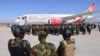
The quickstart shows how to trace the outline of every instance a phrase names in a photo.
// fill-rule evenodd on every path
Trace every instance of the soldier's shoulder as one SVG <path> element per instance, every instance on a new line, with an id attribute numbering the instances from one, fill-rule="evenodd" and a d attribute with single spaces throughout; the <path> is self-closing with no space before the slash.
<path id="1" fill-rule="evenodd" d="M 16 39 L 9 39 L 9 41 L 14 41 Z"/>
<path id="2" fill-rule="evenodd" d="M 54 49 L 56 49 L 56 46 L 52 43 L 48 43 L 48 47 Z"/>
<path id="3" fill-rule="evenodd" d="M 64 44 L 62 43 L 66 42 L 66 40 L 62 40 L 61 42 L 60 40 L 60 44 Z"/>
<path id="4" fill-rule="evenodd" d="M 66 41 L 65 40 L 61 40 L 63 41 L 60 41 L 60 45 L 62 45 L 63 46 Z"/>
<path id="5" fill-rule="evenodd" d="M 41 49 L 41 45 L 39 44 L 37 44 L 32 47 L 32 51 L 39 51 L 37 50 Z"/>
<path id="6" fill-rule="evenodd" d="M 26 42 L 30 42 L 27 40 L 22 40 L 22 41 Z"/>
<path id="7" fill-rule="evenodd" d="M 38 48 L 42 45 L 39 44 L 37 44 L 32 47 L 34 48 Z"/>
<path id="8" fill-rule="evenodd" d="M 71 40 L 75 41 L 74 37 L 73 39 L 72 37 Z"/>
<path id="9" fill-rule="evenodd" d="M 73 38 L 71 38 L 71 42 L 74 43 L 75 43 L 75 39 Z"/>
<path id="10" fill-rule="evenodd" d="M 48 45 L 52 46 L 56 46 L 52 43 L 48 43 Z"/>
<path id="11" fill-rule="evenodd" d="M 15 39 L 9 39 L 8 43 L 9 42 L 15 41 Z"/>
<path id="12" fill-rule="evenodd" d="M 13 39 L 9 39 L 8 44 L 11 44 L 15 42 L 15 40 Z"/>
<path id="13" fill-rule="evenodd" d="M 31 43 L 27 40 L 23 40 L 21 41 L 25 44 L 29 44 Z"/>

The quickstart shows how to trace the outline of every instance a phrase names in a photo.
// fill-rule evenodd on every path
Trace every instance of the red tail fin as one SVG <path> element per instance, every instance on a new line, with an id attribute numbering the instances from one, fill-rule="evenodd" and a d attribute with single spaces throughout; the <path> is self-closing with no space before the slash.
<path id="1" fill-rule="evenodd" d="M 95 10 L 96 4 L 97 3 L 93 3 L 86 11 L 88 13 L 89 12 L 93 12 Z"/>

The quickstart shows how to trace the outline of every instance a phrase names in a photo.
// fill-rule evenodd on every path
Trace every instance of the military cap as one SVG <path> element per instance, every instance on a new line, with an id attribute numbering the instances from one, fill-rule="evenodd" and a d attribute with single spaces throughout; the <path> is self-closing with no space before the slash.
<path id="1" fill-rule="evenodd" d="M 47 33 L 44 31 L 39 31 L 38 34 L 38 36 L 47 36 Z"/>

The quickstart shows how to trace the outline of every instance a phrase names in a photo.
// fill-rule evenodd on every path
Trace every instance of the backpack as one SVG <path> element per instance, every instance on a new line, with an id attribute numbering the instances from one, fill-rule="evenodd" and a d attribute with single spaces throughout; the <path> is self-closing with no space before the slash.
<path id="1" fill-rule="evenodd" d="M 24 44 L 25 40 L 23 40 L 15 45 L 16 46 L 12 46 L 11 42 L 16 40 L 11 39 L 10 41 L 9 39 L 8 48 L 10 52 L 11 56 L 29 56 L 27 53 L 27 52 L 24 47 L 23 42 Z"/>
<path id="2" fill-rule="evenodd" d="M 64 48 L 63 53 L 64 51 L 64 56 L 74 56 L 75 48 L 75 44 L 73 43 L 68 44 L 66 41 L 67 40 L 62 41 L 63 45 L 64 43 Z M 70 40 L 73 41 L 73 39 Z"/>

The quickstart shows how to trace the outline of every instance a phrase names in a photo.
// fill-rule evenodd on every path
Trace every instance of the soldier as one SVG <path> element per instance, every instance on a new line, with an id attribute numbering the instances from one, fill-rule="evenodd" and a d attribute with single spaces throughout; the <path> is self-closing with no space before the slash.
<path id="1" fill-rule="evenodd" d="M 86 25 L 84 24 L 82 24 L 81 27 L 82 34 L 85 35 L 86 33 Z"/>
<path id="2" fill-rule="evenodd" d="M 71 24 L 71 29 L 72 35 L 74 35 L 75 25 Z"/>
<path id="3" fill-rule="evenodd" d="M 10 53 L 11 56 L 30 56 L 31 54 L 31 50 L 30 43 L 26 40 L 22 40 L 24 37 L 25 32 L 23 28 L 19 26 L 15 27 L 13 30 L 13 34 L 15 38 L 16 39 L 10 39 L 8 43 L 8 49 Z"/>
<path id="4" fill-rule="evenodd" d="M 91 25 L 89 24 L 87 24 L 87 31 L 90 35 L 91 33 Z"/>
<path id="5" fill-rule="evenodd" d="M 76 29 L 74 30 L 76 30 L 76 34 L 79 34 L 79 27 L 80 26 L 76 25 Z"/>
<path id="6" fill-rule="evenodd" d="M 75 48 L 74 44 L 75 46 L 75 41 L 72 37 L 71 39 L 71 31 L 69 29 L 65 29 L 62 34 L 63 36 L 63 38 L 64 40 L 60 42 L 60 44 L 57 50 L 57 55 L 60 56 L 74 56 Z"/>
<path id="7" fill-rule="evenodd" d="M 30 35 L 31 29 L 30 25 L 26 25 L 26 30 L 28 35 Z"/>
<path id="8" fill-rule="evenodd" d="M 49 26 L 46 25 L 45 28 L 46 33 L 49 34 L 50 34 L 50 33 L 49 29 L 50 30 Z"/>
<path id="9" fill-rule="evenodd" d="M 98 25 L 99 30 L 100 32 L 100 22 Z"/>
<path id="10" fill-rule="evenodd" d="M 57 28 L 57 35 L 59 35 L 61 31 L 60 30 L 60 25 L 58 25 Z"/>
<path id="11" fill-rule="evenodd" d="M 47 33 L 44 31 L 39 31 L 38 36 L 38 40 L 41 42 L 39 44 L 35 45 L 32 49 L 33 56 L 56 56 L 56 51 L 55 53 L 56 49 L 56 48 L 54 44 L 46 42 Z"/>
<path id="12" fill-rule="evenodd" d="M 32 25 L 31 29 L 32 27 L 32 35 L 35 35 L 35 30 L 36 32 L 35 27 L 35 25 Z"/>

